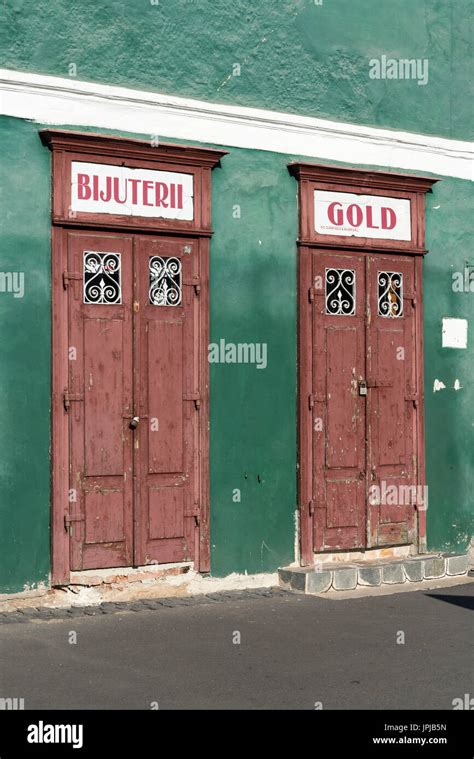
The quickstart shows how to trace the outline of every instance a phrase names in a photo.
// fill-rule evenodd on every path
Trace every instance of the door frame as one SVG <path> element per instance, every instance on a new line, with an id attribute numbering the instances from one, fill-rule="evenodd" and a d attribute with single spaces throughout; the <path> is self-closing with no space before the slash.
<path id="1" fill-rule="evenodd" d="M 67 247 L 65 243 L 67 231 L 74 228 L 95 232 L 117 232 L 195 238 L 198 242 L 201 265 L 200 295 L 199 300 L 200 340 L 198 345 L 201 401 L 199 415 L 200 523 L 196 529 L 198 550 L 194 563 L 198 571 L 205 572 L 210 570 L 209 497 L 209 366 L 207 358 L 209 339 L 209 257 L 211 232 L 211 172 L 228 151 L 161 143 L 157 148 L 147 141 L 85 133 L 56 130 L 43 130 L 39 132 L 42 143 L 52 151 L 52 244 L 51 267 L 52 306 L 51 403 L 51 585 L 67 585 L 70 581 L 69 533 L 64 524 L 69 506 L 69 444 L 68 415 L 64 405 L 64 392 L 68 385 L 68 324 L 67 269 Z M 74 159 L 90 162 L 192 174 L 194 178 L 194 218 L 190 221 L 90 213 L 70 213 L 70 165 Z"/>
<path id="2" fill-rule="evenodd" d="M 425 248 L 425 195 L 438 180 L 434 178 L 295 162 L 288 165 L 289 172 L 298 181 L 299 233 L 297 241 L 298 297 L 298 393 L 297 408 L 298 426 L 297 439 L 298 455 L 297 478 L 300 562 L 303 567 L 314 564 L 313 535 L 313 512 L 315 507 L 313 489 L 313 440 L 311 399 L 313 384 L 313 370 L 312 321 L 313 317 L 312 256 L 315 250 L 328 253 L 339 251 L 348 251 L 377 256 L 378 253 L 399 254 L 415 258 L 415 350 L 416 374 L 419 391 L 416 435 L 417 461 L 417 485 L 425 484 L 424 402 L 423 329 L 423 256 L 428 252 Z M 314 221 L 314 193 L 315 189 L 363 195 L 378 195 L 409 199 L 411 212 L 411 241 L 382 240 L 331 235 L 316 233 Z M 426 510 L 417 510 L 417 549 L 420 553 L 426 550 Z"/>

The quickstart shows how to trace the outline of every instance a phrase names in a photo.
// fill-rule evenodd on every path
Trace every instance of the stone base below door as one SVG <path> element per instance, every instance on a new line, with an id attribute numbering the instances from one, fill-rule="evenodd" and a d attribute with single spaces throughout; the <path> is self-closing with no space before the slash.
<path id="1" fill-rule="evenodd" d="M 348 591 L 360 587 L 403 584 L 420 582 L 449 576 L 466 575 L 469 569 L 468 554 L 425 554 L 414 557 L 379 559 L 349 562 L 319 561 L 310 567 L 287 567 L 279 569 L 279 584 L 283 589 L 309 594 L 323 593 L 330 590 L 339 591 Z"/>

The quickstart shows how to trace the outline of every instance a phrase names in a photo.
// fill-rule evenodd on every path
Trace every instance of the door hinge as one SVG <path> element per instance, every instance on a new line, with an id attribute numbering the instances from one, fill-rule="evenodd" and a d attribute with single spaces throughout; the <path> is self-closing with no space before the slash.
<path id="1" fill-rule="evenodd" d="M 409 395 L 405 396 L 405 400 L 409 402 L 412 402 L 415 409 L 416 408 L 417 410 L 419 403 L 419 398 L 417 393 L 416 393 Z"/>
<path id="2" fill-rule="evenodd" d="M 64 521 L 65 529 L 69 531 L 73 523 L 78 522 L 84 521 L 84 517 L 80 515 L 73 515 L 69 513 L 71 512 L 65 512 L 64 517 Z"/>
<path id="3" fill-rule="evenodd" d="M 185 395 L 182 400 L 189 401 L 194 401 L 195 406 L 196 410 L 199 410 L 201 406 L 201 400 L 200 393 L 190 393 L 192 394 Z"/>
<path id="4" fill-rule="evenodd" d="M 319 390 L 316 390 L 316 393 L 313 393 L 308 396 L 308 405 L 310 410 L 312 410 L 316 402 L 321 403 L 326 403 L 326 397 L 325 393 Z"/>
<path id="5" fill-rule="evenodd" d="M 69 392 L 68 389 L 64 389 L 63 394 L 63 399 L 64 409 L 67 413 L 69 410 L 71 402 L 82 401 L 84 400 L 84 396 L 80 394 L 72 393 Z"/>
<path id="6" fill-rule="evenodd" d="M 63 271 L 62 280 L 63 278 L 63 289 L 67 289 L 71 280 L 82 280 L 82 276 L 81 274 L 77 272 L 73 272 Z"/>
<path id="7" fill-rule="evenodd" d="M 309 515 L 312 516 L 314 515 L 315 506 L 314 501 L 312 498 L 309 502 Z"/>
<path id="8" fill-rule="evenodd" d="M 192 510 L 191 515 L 195 517 L 196 526 L 200 526 L 201 516 L 201 510 L 200 505 L 195 503 Z"/>
<path id="9" fill-rule="evenodd" d="M 183 280 L 183 284 L 186 285 L 193 286 L 195 294 L 199 295 L 201 291 L 201 284 L 200 277 L 198 276 L 193 276 L 191 277 Z"/>
<path id="10" fill-rule="evenodd" d="M 417 304 L 417 294 L 416 290 L 411 289 L 407 289 L 404 294 L 404 300 L 407 300 L 411 302 L 413 308 L 415 308 Z"/>

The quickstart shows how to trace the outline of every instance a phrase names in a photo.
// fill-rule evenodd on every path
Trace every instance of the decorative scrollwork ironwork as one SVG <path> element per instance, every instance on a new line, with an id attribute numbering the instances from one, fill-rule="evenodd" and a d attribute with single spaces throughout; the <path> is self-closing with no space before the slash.
<path id="1" fill-rule="evenodd" d="M 378 271 L 378 315 L 382 317 L 393 318 L 399 318 L 403 316 L 403 273 L 393 272 Z"/>
<path id="2" fill-rule="evenodd" d="M 119 253 L 88 251 L 84 251 L 84 279 L 83 283 L 84 293 L 84 303 L 91 304 L 105 304 L 110 305 L 122 303 L 121 284 L 121 258 Z"/>
<path id="3" fill-rule="evenodd" d="M 325 300 L 326 308 L 326 314 L 331 315 L 344 315 L 346 316 L 355 314 L 356 295 L 356 279 L 354 270 L 346 269 L 332 269 L 325 269 L 326 291 L 326 296 Z"/>
<path id="4" fill-rule="evenodd" d="M 177 306 L 181 304 L 182 300 L 182 264 L 179 258 L 173 257 L 166 257 L 154 256 L 149 258 L 149 300 L 150 304 L 160 306 Z"/>

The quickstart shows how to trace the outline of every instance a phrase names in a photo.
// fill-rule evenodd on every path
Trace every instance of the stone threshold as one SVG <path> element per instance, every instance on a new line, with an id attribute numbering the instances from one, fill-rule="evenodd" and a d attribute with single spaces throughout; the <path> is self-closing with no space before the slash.
<path id="1" fill-rule="evenodd" d="M 460 554 L 426 554 L 400 559 L 379 559 L 346 563 L 326 562 L 319 562 L 315 565 L 306 567 L 284 567 L 279 570 L 279 586 L 286 590 L 308 594 L 324 593 L 330 590 L 343 591 L 353 590 L 359 587 L 375 587 L 387 585 L 400 585 L 406 583 L 421 583 L 425 581 L 446 577 L 467 575 L 469 568 L 469 558 L 467 553 Z"/>

